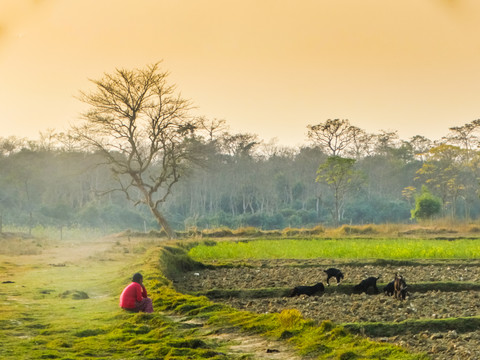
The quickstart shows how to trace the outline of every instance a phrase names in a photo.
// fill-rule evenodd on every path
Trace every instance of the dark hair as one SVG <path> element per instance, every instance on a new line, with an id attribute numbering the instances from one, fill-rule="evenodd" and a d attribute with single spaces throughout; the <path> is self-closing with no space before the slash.
<path id="1" fill-rule="evenodd" d="M 143 276 L 139 273 L 135 273 L 133 276 L 132 281 L 135 282 L 139 283 L 143 280 Z"/>

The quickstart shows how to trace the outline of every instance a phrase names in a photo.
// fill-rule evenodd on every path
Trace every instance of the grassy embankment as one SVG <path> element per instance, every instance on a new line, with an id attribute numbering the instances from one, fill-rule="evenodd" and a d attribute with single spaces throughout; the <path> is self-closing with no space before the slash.
<path id="1" fill-rule="evenodd" d="M 0 255 L 1 280 L 0 295 L 0 358 L 8 360 L 29 359 L 186 359 L 199 358 L 222 359 L 243 359 L 256 358 L 252 355 L 233 353 L 229 350 L 229 345 L 215 336 L 222 332 L 236 332 L 282 340 L 295 347 L 299 355 L 320 359 L 376 358 L 381 359 L 420 359 L 424 356 L 411 354 L 395 346 L 375 343 L 351 334 L 329 322 L 318 324 L 302 318 L 297 310 L 287 310 L 279 314 L 256 314 L 237 311 L 229 307 L 213 303 L 204 297 L 184 295 L 174 291 L 167 276 L 175 272 L 194 269 L 203 266 L 188 257 L 183 249 L 176 247 L 160 247 L 148 239 L 125 238 L 99 242 L 57 243 L 32 239 L 16 240 L 7 238 L 9 245 L 16 241 L 16 246 L 10 246 L 7 254 Z M 157 311 L 153 314 L 129 314 L 118 309 L 118 295 L 133 273 L 141 270 Z M 191 319 L 193 323 L 175 320 L 178 315 Z M 25 248 L 40 249 L 21 256 Z"/>

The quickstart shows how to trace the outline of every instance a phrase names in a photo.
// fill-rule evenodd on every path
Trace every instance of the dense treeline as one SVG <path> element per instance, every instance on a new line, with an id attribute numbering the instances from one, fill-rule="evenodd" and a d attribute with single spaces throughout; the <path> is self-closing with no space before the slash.
<path id="1" fill-rule="evenodd" d="M 322 225 L 410 222 L 415 200 L 423 186 L 442 201 L 440 216 L 464 220 L 477 219 L 480 214 L 479 186 L 480 168 L 480 154 L 477 149 L 480 123 L 476 120 L 463 126 L 451 128 L 445 137 L 435 142 L 419 135 L 407 141 L 399 139 L 396 132 L 367 133 L 344 120 L 336 119 L 308 127 L 308 143 L 298 149 L 278 145 L 275 141 L 268 143 L 251 134 L 231 134 L 223 121 L 201 121 L 203 128 L 195 139 L 201 160 L 176 182 L 171 194 L 162 205 L 162 210 L 174 229 L 251 226 L 268 229 Z M 158 226 L 148 209 L 140 204 L 134 207 L 116 187 L 114 177 L 98 153 L 79 148 L 69 135 L 50 130 L 35 141 L 12 137 L 0 139 L 0 213 L 3 224 L 31 228 L 38 226 L 76 226 L 96 228 L 149 230 Z"/>

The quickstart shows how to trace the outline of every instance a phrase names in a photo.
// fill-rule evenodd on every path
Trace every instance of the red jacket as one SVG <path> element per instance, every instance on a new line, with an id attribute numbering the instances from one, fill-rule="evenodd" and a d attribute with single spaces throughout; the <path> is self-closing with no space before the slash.
<path id="1" fill-rule="evenodd" d="M 140 302 L 142 299 L 147 297 L 147 292 L 145 287 L 135 282 L 131 282 L 122 292 L 120 298 L 120 307 L 127 309 L 133 309 L 136 305 L 136 301 Z"/>

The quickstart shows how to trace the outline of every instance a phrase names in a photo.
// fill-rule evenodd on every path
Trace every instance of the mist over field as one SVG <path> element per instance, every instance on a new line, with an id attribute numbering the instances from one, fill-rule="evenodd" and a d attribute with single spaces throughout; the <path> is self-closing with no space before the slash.
<path id="1" fill-rule="evenodd" d="M 420 136 L 407 140 L 400 139 L 395 131 L 370 134 L 344 120 L 336 119 L 310 126 L 305 144 L 299 147 L 287 147 L 264 141 L 254 134 L 232 133 L 225 122 L 205 121 L 193 139 L 199 157 L 186 168 L 160 207 L 166 218 L 176 230 L 228 227 L 256 227 L 263 230 L 351 224 L 413 223 L 419 219 L 412 219 L 415 202 L 425 189 L 439 202 L 440 210 L 434 217 L 461 222 L 475 221 L 480 215 L 480 200 L 478 196 L 478 185 L 480 153 L 476 149 L 478 141 L 478 124 L 474 122 L 450 130 L 439 143 Z M 128 229 L 147 231 L 160 228 L 148 208 L 140 202 L 136 205 L 127 199 L 124 189 L 129 179 L 117 176 L 99 152 L 80 148 L 66 133 L 59 133 L 52 130 L 41 134 L 40 139 L 35 141 L 16 137 L 0 138 L 0 210 L 4 229 L 16 227 L 31 230 L 37 227 L 76 228 L 80 227 L 99 229 L 106 232 Z M 350 159 L 346 167 L 337 173 L 335 161 Z M 155 196 L 159 198 L 169 189 L 159 188 Z M 138 195 L 139 189 L 132 188 L 128 196 Z M 152 163 L 152 175 L 161 163 Z"/>

